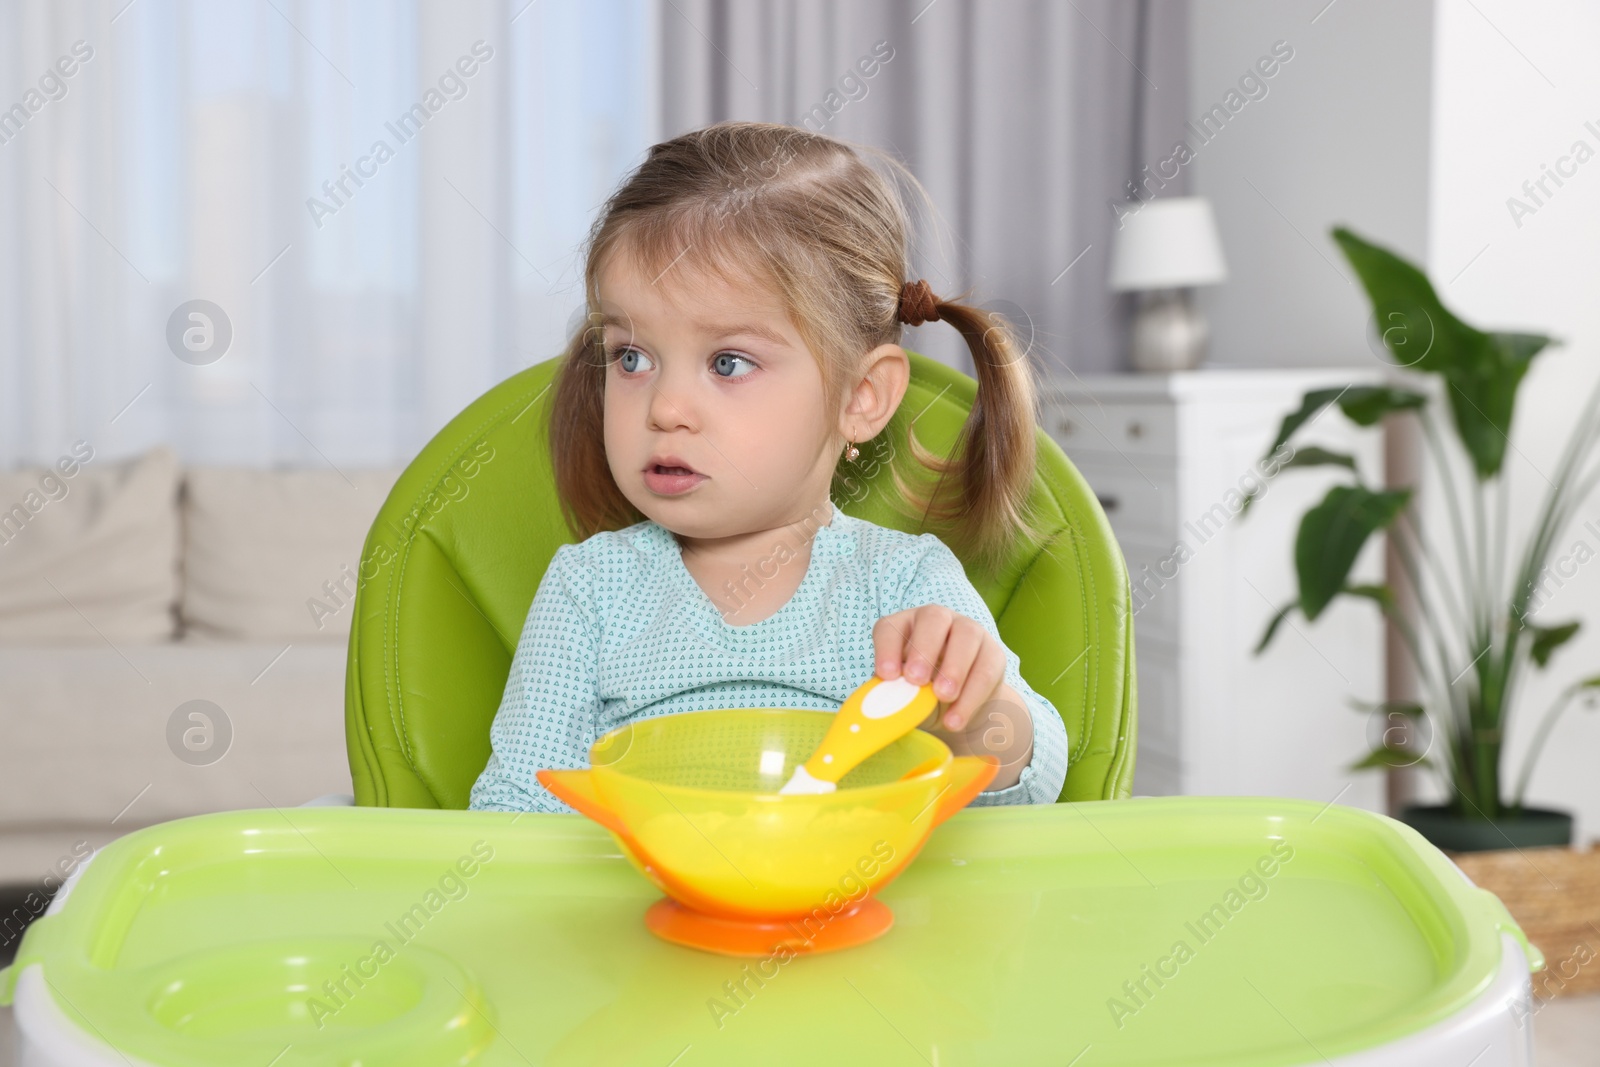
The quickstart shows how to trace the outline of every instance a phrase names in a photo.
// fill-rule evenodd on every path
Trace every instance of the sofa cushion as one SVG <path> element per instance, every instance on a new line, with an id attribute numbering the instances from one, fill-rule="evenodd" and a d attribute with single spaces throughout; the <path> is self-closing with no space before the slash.
<path id="1" fill-rule="evenodd" d="M 178 457 L 169 447 L 159 445 L 143 455 L 114 462 L 97 457 L 92 446 L 80 440 L 52 466 L 24 467 L 0 474 L 0 640 L 22 642 L 112 643 L 162 641 L 174 636 L 178 582 Z"/>
<path id="2" fill-rule="evenodd" d="M 183 497 L 184 577 L 180 614 L 187 640 L 347 641 L 361 551 L 372 522 L 401 469 L 293 470 L 197 467 L 187 470 Z"/>
<path id="3" fill-rule="evenodd" d="M 0 777 L 0 834 L 19 828 L 90 825 L 115 831 L 208 811 L 271 806 L 290 807 L 330 792 L 351 791 L 344 733 L 345 649 L 330 644 L 259 642 L 196 643 L 182 640 L 123 646 L 123 655 L 105 646 L 24 648 L 0 643 L 0 674 L 8 689 L 0 704 L 0 737 L 4 737 Z M 193 718 L 193 707 L 207 711 L 210 722 Z M 0 883 L 18 874 L 0 870 Z"/>

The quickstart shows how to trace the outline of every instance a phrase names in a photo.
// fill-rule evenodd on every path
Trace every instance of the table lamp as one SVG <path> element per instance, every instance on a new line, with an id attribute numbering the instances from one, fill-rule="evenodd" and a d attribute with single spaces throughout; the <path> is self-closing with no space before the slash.
<path id="1" fill-rule="evenodd" d="M 1190 369 L 1201 363 L 1206 347 L 1207 327 L 1202 316 L 1190 303 L 1187 287 L 1216 283 L 1226 279 L 1226 269 L 1210 203 L 1203 197 L 1157 198 L 1123 216 L 1112 250 L 1109 284 L 1114 291 L 1137 290 L 1141 295 L 1132 328 L 1130 361 L 1137 370 L 1152 373 Z"/>

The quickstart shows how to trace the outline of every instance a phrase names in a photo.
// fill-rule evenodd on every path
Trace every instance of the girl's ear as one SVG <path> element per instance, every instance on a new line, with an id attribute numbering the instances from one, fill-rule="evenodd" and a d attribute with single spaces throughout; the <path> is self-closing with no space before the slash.
<path id="1" fill-rule="evenodd" d="M 883 344 L 869 352 L 863 362 L 865 369 L 862 377 L 849 393 L 840 424 L 841 432 L 849 439 L 859 442 L 873 439 L 888 422 L 898 408 L 909 386 L 910 366 L 904 349 L 896 344 Z"/>

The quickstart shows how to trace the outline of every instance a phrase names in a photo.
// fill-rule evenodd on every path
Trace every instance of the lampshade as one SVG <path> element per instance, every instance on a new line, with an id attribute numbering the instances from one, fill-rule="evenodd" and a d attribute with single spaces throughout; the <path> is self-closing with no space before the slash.
<path id="1" fill-rule="evenodd" d="M 1113 290 L 1135 290 L 1212 284 L 1226 279 L 1226 269 L 1210 203 L 1204 197 L 1170 197 L 1151 200 L 1123 217 L 1121 228 L 1116 232 L 1111 256 L 1110 285 Z"/>

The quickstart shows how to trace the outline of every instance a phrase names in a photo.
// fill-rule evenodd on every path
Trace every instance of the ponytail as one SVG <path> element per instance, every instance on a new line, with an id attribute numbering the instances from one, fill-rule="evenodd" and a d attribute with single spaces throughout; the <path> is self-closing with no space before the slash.
<path id="1" fill-rule="evenodd" d="M 1036 463 L 1036 387 L 1030 363 L 1010 323 L 1003 316 L 960 302 L 967 295 L 947 302 L 931 295 L 924 280 L 903 289 L 901 321 L 913 324 L 932 320 L 947 321 L 961 333 L 971 352 L 977 384 L 976 398 L 947 460 L 917 442 L 913 426 L 907 426 L 907 442 L 919 466 L 938 476 L 930 492 L 924 494 L 907 484 L 896 469 L 892 477 L 905 500 L 923 513 L 924 525 L 937 526 L 959 555 L 976 560 L 978 569 L 993 572 L 1010 556 L 1018 541 L 1037 542 L 1042 538 L 1029 505 Z"/>

